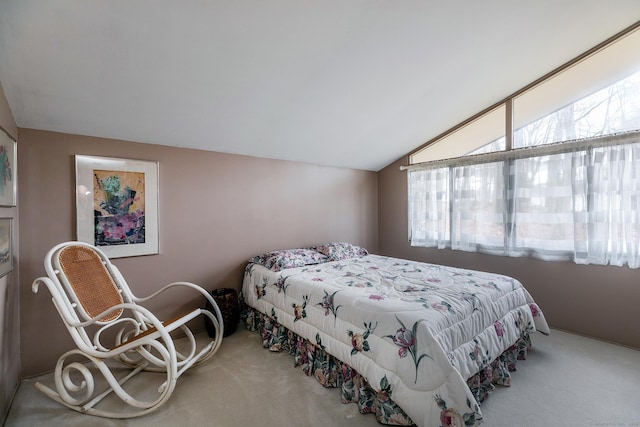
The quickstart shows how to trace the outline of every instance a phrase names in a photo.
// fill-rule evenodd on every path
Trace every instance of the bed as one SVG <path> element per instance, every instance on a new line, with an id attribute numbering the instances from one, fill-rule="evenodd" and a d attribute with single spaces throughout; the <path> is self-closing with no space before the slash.
<path id="1" fill-rule="evenodd" d="M 336 242 L 313 247 L 269 252 L 251 259 L 245 269 L 242 294 L 248 327 L 261 333 L 265 346 L 273 350 L 287 350 L 296 357 L 296 363 L 326 386 L 341 386 L 343 401 L 357 401 L 363 412 L 375 412 L 379 422 L 386 424 L 427 426 L 476 425 L 482 421 L 480 403 L 495 385 L 508 385 L 517 359 L 525 358 L 532 332 L 550 333 L 542 312 L 526 289 L 516 279 L 502 275 L 369 254 L 365 248 L 345 242 Z"/>

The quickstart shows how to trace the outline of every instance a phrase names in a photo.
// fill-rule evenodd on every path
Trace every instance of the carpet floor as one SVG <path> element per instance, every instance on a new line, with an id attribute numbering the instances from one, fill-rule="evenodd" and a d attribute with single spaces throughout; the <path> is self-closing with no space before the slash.
<path id="1" fill-rule="evenodd" d="M 143 417 L 125 420 L 110 420 L 76 413 L 52 401 L 33 388 L 36 380 L 52 386 L 53 374 L 22 380 L 5 423 L 6 427 L 49 426 L 117 426 L 192 427 L 207 426 L 222 427 L 258 425 L 262 427 L 297 426 L 371 426 L 379 426 L 373 414 L 360 415 L 355 404 L 341 404 L 339 389 L 326 389 L 293 365 L 293 358 L 285 353 L 272 353 L 262 347 L 259 335 L 245 330 L 241 325 L 234 334 L 224 339 L 221 349 L 209 362 L 192 370 L 179 379 L 175 391 L 167 403 L 156 411 Z M 499 388 L 490 395 L 481 406 L 485 427 L 524 427 L 547 426 L 577 427 L 594 426 L 640 426 L 640 351 L 606 343 L 553 329 L 551 336 L 532 334 L 533 345 L 526 361 L 519 362 L 517 371 L 512 373 L 512 387 Z"/>

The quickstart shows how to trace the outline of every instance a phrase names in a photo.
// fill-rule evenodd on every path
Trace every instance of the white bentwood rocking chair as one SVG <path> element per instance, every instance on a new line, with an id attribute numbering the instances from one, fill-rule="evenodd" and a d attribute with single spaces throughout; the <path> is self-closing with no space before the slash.
<path id="1" fill-rule="evenodd" d="M 144 299 L 134 296 L 117 268 L 99 248 L 80 242 L 66 242 L 55 246 L 46 254 L 45 267 L 48 277 L 36 278 L 31 288 L 36 294 L 40 284 L 45 284 L 51 293 L 53 302 L 77 347 L 59 357 L 54 373 L 55 390 L 36 382 L 35 387 L 54 400 L 76 411 L 107 418 L 129 418 L 144 415 L 158 408 L 170 398 L 179 377 L 190 368 L 207 360 L 219 349 L 223 336 L 223 317 L 214 299 L 206 290 L 195 284 L 186 282 L 173 282 Z M 151 311 L 138 304 L 149 300 L 166 290 L 175 287 L 187 287 L 203 295 L 216 313 L 199 308 L 162 323 Z M 201 315 L 211 320 L 216 334 L 204 345 L 199 345 L 186 323 Z M 135 390 L 136 399 L 125 388 L 125 383 L 142 371 L 164 373 L 147 375 L 157 378 L 153 381 L 138 382 L 130 389 Z M 110 403 L 104 410 L 94 407 L 112 392 L 129 406 Z M 105 391 L 96 391 L 94 376 L 99 371 L 108 384 Z M 188 351 L 178 352 L 172 334 L 175 330 L 182 345 L 186 340 Z"/>

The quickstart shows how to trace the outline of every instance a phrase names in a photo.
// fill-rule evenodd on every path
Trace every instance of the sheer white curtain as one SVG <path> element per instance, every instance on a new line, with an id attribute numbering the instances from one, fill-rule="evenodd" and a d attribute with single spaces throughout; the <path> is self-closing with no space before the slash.
<path id="1" fill-rule="evenodd" d="M 510 170 L 510 190 L 513 204 L 512 221 L 513 225 L 508 253 L 514 256 L 532 254 L 540 258 L 549 260 L 570 259 L 574 251 L 574 205 L 580 202 L 574 196 L 582 197 L 584 192 L 574 187 L 573 177 L 576 171 L 573 166 L 581 157 L 581 153 L 561 153 L 563 154 L 547 155 L 513 160 Z"/>
<path id="2" fill-rule="evenodd" d="M 640 175 L 640 143 L 619 146 L 595 148 L 589 151 L 582 166 L 585 174 L 575 176 L 575 186 L 584 192 L 586 207 L 576 203 L 575 216 L 575 228 L 581 233 L 576 233 L 575 246 L 575 259 L 576 263 L 593 264 L 627 265 L 632 268 L 640 267 Z"/>
<path id="3" fill-rule="evenodd" d="M 506 217 L 504 162 L 493 162 L 475 165 L 452 167 L 453 180 L 451 200 L 451 249 L 470 251 L 481 251 L 500 254 L 505 254 L 505 230 L 504 226 Z"/>
<path id="4" fill-rule="evenodd" d="M 410 171 L 408 180 L 409 188 L 409 205 L 410 241 L 413 246 L 434 246 L 440 248 L 451 247 L 458 250 L 475 251 L 481 249 L 491 252 L 504 253 L 504 219 L 505 211 L 503 162 L 494 162 L 480 165 L 452 167 Z"/>
<path id="5" fill-rule="evenodd" d="M 409 188 L 409 225 L 411 246 L 417 246 L 437 247 L 441 249 L 450 246 L 450 238 L 449 173 L 449 168 L 434 169 L 410 171 L 408 180 Z"/>
<path id="6" fill-rule="evenodd" d="M 628 265 L 633 268 L 640 267 L 640 143 L 636 142 L 622 145 L 583 147 L 570 152 L 522 158 L 513 157 L 485 163 L 462 165 L 453 164 L 435 169 L 418 169 L 409 171 L 409 218 L 411 245 L 416 246 L 432 246 L 469 251 L 478 251 L 515 256 L 531 255 L 545 259 L 572 259 L 578 264 L 597 264 Z"/>

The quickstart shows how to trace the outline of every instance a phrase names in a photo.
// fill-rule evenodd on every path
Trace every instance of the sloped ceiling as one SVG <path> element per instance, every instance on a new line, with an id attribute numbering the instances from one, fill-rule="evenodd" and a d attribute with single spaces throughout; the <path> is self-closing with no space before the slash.
<path id="1" fill-rule="evenodd" d="M 37 129 L 377 171 L 466 118 L 483 109 L 639 20 L 640 0 L 496 0 L 402 1 L 350 0 L 197 0 L 0 0 L 0 79 L 18 127 Z"/>

